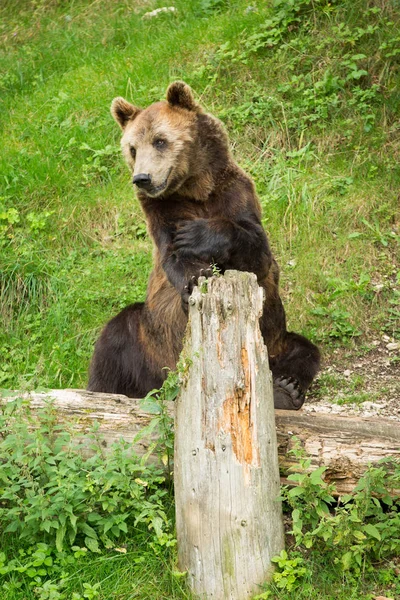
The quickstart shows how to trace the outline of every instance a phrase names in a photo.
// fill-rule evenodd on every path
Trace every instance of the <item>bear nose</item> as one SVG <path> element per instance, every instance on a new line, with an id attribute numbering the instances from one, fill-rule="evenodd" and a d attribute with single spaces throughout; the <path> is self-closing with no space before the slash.
<path id="1" fill-rule="evenodd" d="M 133 184 L 137 185 L 140 188 L 144 188 L 148 187 L 151 183 L 151 178 L 149 174 L 142 173 L 135 175 L 133 178 Z"/>

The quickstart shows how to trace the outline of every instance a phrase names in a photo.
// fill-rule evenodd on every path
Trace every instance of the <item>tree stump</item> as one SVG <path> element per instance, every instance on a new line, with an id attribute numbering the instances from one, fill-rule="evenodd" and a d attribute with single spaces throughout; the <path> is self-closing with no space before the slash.
<path id="1" fill-rule="evenodd" d="M 260 592 L 260 586 L 272 575 L 271 559 L 284 548 L 282 509 L 279 500 L 279 474 L 271 373 L 269 369 L 267 352 L 259 327 L 264 295 L 253 273 L 227 271 L 224 277 L 214 277 L 207 282 L 200 280 L 190 299 L 189 322 L 181 363 L 183 384 L 176 405 L 174 470 L 179 568 L 188 572 L 189 587 L 201 598 L 216 600 L 245 600 Z"/>

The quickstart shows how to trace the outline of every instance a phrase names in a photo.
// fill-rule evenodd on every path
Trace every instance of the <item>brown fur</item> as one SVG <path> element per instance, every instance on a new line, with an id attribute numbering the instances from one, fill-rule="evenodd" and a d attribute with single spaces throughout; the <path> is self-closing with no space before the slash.
<path id="1" fill-rule="evenodd" d="M 149 281 L 144 307 L 129 307 L 107 325 L 97 344 L 91 368 L 89 388 L 99 391 L 117 391 L 131 395 L 137 395 L 159 384 L 165 376 L 164 367 L 174 368 L 180 353 L 187 320 L 187 300 L 190 293 L 190 280 L 215 261 L 222 270 L 232 268 L 256 272 L 259 284 L 265 289 L 265 306 L 260 325 L 270 356 L 271 367 L 277 380 L 291 377 L 301 389 L 302 398 L 318 368 L 319 350 L 303 337 L 286 332 L 285 314 L 279 295 L 279 271 L 261 226 L 261 208 L 252 181 L 235 162 L 230 154 L 227 136 L 220 122 L 212 116 L 204 113 L 195 101 L 191 89 L 182 82 L 175 82 L 167 89 L 167 99 L 142 110 L 119 98 L 113 100 L 111 112 L 123 131 L 121 143 L 123 154 L 134 176 L 134 182 L 141 186 L 138 195 L 154 245 L 154 268 Z M 120 376 L 120 385 L 102 376 L 101 369 L 108 371 L 108 361 L 115 361 L 114 370 L 119 370 L 118 351 L 126 354 L 128 365 L 131 352 L 133 376 L 130 386 L 121 382 L 129 378 L 129 373 Z M 278 383 L 290 397 L 295 406 L 281 406 L 285 408 L 296 408 L 297 396 L 287 383 Z"/>

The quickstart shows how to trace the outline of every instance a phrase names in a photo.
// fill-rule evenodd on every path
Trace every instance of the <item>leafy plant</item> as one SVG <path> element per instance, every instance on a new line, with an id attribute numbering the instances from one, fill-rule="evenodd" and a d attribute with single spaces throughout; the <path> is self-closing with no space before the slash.
<path id="1" fill-rule="evenodd" d="M 142 429 L 138 439 L 143 436 L 148 436 L 156 429 L 158 433 L 157 441 L 149 449 L 149 453 L 153 451 L 157 445 L 161 458 L 164 465 L 169 467 L 169 473 L 171 472 L 172 466 L 174 446 L 173 423 L 173 417 L 169 414 L 167 403 L 176 399 L 179 389 L 180 384 L 179 379 L 179 374 L 183 367 L 179 363 L 176 371 L 168 371 L 168 374 L 161 388 L 157 389 L 151 390 L 141 402 L 142 408 L 154 416 L 148 426 Z"/>
<path id="2" fill-rule="evenodd" d="M 279 556 L 274 557 L 272 560 L 277 566 L 278 570 L 274 572 L 273 579 L 274 582 L 279 589 L 283 589 L 291 592 L 301 585 L 304 577 L 307 573 L 306 561 L 302 555 L 298 552 L 292 552 L 289 559 L 288 553 L 284 550 L 282 550 Z"/>
<path id="3" fill-rule="evenodd" d="M 101 181 L 110 181 L 112 175 L 116 173 L 116 160 L 120 153 L 119 148 L 107 144 L 104 148 L 96 149 L 91 148 L 87 143 L 82 143 L 79 148 L 87 153 L 86 160 L 82 167 L 83 179 L 83 183 L 88 184 L 92 184 L 94 180 L 98 179 Z"/>
<path id="4" fill-rule="evenodd" d="M 400 462 L 393 461 L 378 467 L 369 467 L 358 483 L 353 492 L 340 497 L 340 502 L 336 502 L 333 496 L 334 486 L 325 482 L 323 477 L 326 467 L 322 467 L 310 472 L 311 459 L 300 458 L 298 467 L 301 472 L 288 475 L 288 479 L 296 484 L 294 488 L 284 487 L 283 499 L 287 501 L 292 510 L 292 533 L 295 538 L 297 547 L 313 548 L 335 564 L 339 564 L 343 571 L 358 573 L 365 569 L 372 568 L 373 562 L 392 556 L 397 556 L 400 551 L 400 512 L 399 495 L 395 500 L 395 494 L 400 494 Z M 298 456 L 302 454 L 296 446 L 292 452 Z M 285 562 L 280 566 L 285 567 Z M 297 580 L 294 576 L 293 583 Z"/>
<path id="5" fill-rule="evenodd" d="M 45 229 L 48 223 L 48 219 L 54 214 L 54 211 L 44 211 L 39 213 L 29 212 L 26 217 L 26 219 L 29 224 L 29 228 L 31 232 L 36 233 L 41 231 Z"/>
<path id="6" fill-rule="evenodd" d="M 395 236 L 390 235 L 388 236 L 383 234 L 377 221 L 370 223 L 367 219 L 362 219 L 362 222 L 370 233 L 368 234 L 372 237 L 373 241 L 377 242 L 383 246 L 387 247 L 389 243 L 389 238 Z"/>
<path id="7" fill-rule="evenodd" d="M 78 542 L 93 552 L 99 552 L 101 547 L 112 548 L 118 539 L 126 535 L 129 522 L 137 526 L 144 524 L 153 532 L 148 542 L 169 544 L 173 539 L 168 532 L 169 524 L 162 502 L 166 492 L 160 486 L 165 479 L 158 468 L 148 465 L 133 455 L 129 444 L 121 442 L 114 445 L 109 455 L 105 456 L 94 432 L 91 436 L 90 445 L 93 456 L 85 459 L 74 451 L 72 436 L 57 424 L 51 406 L 42 414 L 39 425 L 32 432 L 31 425 L 33 420 L 25 403 L 16 401 L 7 404 L 0 418 L 2 437 L 0 443 L 0 487 L 2 502 L 0 509 L 0 526 L 5 532 L 15 533 L 29 545 L 40 541 L 55 546 L 59 553 Z"/>
<path id="8" fill-rule="evenodd" d="M 314 336 L 318 339 L 328 339 L 339 340 L 343 342 L 350 339 L 361 335 L 361 330 L 354 326 L 350 320 L 351 314 L 347 311 L 340 308 L 319 306 L 311 310 L 313 315 L 315 315 L 323 319 L 323 324 L 322 328 L 316 327 L 313 331 Z"/>
<path id="9" fill-rule="evenodd" d="M 20 219 L 19 213 L 17 209 L 13 208 L 6 209 L 0 205 L 0 247 L 5 245 L 13 236 L 13 226 L 19 223 Z"/>

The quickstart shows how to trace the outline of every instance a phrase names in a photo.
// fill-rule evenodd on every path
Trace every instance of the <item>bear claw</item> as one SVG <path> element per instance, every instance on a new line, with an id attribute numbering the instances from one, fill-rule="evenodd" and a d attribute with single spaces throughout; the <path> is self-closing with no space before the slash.
<path id="1" fill-rule="evenodd" d="M 201 268 L 198 275 L 193 275 L 189 280 L 188 284 L 184 288 L 186 292 L 190 295 L 193 291 L 194 287 L 198 284 L 198 278 L 201 277 L 209 278 L 212 277 L 213 273 L 211 268 Z"/>
<path id="2" fill-rule="evenodd" d="M 192 293 L 194 288 L 198 283 L 198 278 L 201 277 L 209 278 L 213 276 L 213 272 L 211 268 L 203 268 L 199 270 L 198 275 L 191 276 L 188 282 L 184 287 L 182 293 L 182 304 L 186 313 L 187 311 L 187 307 L 189 299 Z"/>
<path id="3" fill-rule="evenodd" d="M 279 377 L 274 380 L 273 390 L 274 396 L 274 407 L 278 409 L 291 410 L 299 410 L 305 401 L 305 394 L 297 380 L 291 377 Z"/>

